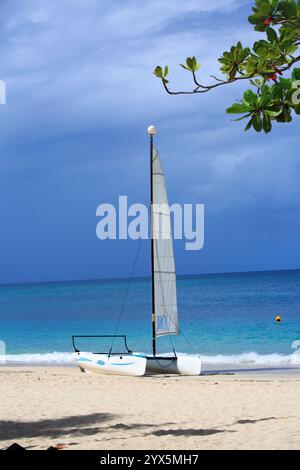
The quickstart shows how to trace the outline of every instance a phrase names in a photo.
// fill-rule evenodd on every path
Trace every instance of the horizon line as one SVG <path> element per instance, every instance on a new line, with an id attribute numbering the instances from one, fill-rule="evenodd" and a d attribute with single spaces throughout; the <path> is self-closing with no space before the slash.
<path id="1" fill-rule="evenodd" d="M 25 285 L 50 284 L 59 284 L 91 282 L 118 281 L 123 281 L 131 279 L 138 280 L 139 279 L 149 279 L 152 277 L 150 276 L 134 276 L 130 279 L 130 276 L 124 277 L 95 278 L 83 279 L 54 280 L 44 281 L 35 281 L 13 282 L 8 282 L 0 283 L 0 287 L 16 286 Z M 196 277 L 207 276 L 230 275 L 255 274 L 272 273 L 279 273 L 296 271 L 300 271 L 300 268 L 290 268 L 286 269 L 269 269 L 265 270 L 243 271 L 230 271 L 205 273 L 183 274 L 177 274 L 175 278 Z"/>

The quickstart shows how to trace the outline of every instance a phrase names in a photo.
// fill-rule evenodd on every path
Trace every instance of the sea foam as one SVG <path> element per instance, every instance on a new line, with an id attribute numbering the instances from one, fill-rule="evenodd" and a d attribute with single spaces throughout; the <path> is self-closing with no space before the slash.
<path id="1" fill-rule="evenodd" d="M 0 363 L 7 362 L 5 363 L 28 364 L 67 364 L 71 363 L 71 353 L 67 352 L 54 352 L 50 353 L 35 353 L 13 354 L 8 354 L 5 356 L 0 357 Z"/>
<path id="2" fill-rule="evenodd" d="M 262 355 L 255 352 L 246 352 L 241 354 L 235 355 L 218 355 L 212 356 L 206 355 L 202 355 L 201 358 L 204 363 L 212 364 L 216 365 L 221 364 L 247 365 L 276 366 L 295 366 L 300 365 L 300 353 L 295 353 L 288 355 L 281 354 L 277 353 Z"/>
<path id="3" fill-rule="evenodd" d="M 207 364 L 216 365 L 230 364 L 239 365 L 278 366 L 300 366 L 300 353 L 295 353 L 287 355 L 277 353 L 261 355 L 256 352 L 247 352 L 235 355 L 205 355 L 199 354 L 203 362 Z M 50 352 L 48 353 L 37 353 L 15 354 L 10 354 L 0 357 L 0 364 L 4 362 L 8 364 L 50 364 L 62 365 L 71 363 L 71 352 Z M 186 355 L 183 353 L 178 353 L 178 355 Z"/>

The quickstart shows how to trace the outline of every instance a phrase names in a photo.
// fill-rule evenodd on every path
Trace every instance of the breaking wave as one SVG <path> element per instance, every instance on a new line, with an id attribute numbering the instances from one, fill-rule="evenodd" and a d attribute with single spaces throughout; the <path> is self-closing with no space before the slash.
<path id="1" fill-rule="evenodd" d="M 4 356 L 0 356 L 0 363 L 5 362 L 9 364 L 15 363 L 16 364 L 59 364 L 57 365 L 70 364 L 71 362 L 71 353 L 67 352 L 54 352 L 52 353 L 35 353 L 13 354 L 8 354 Z"/>
<path id="2" fill-rule="evenodd" d="M 270 366 L 300 366 L 300 353 L 295 353 L 288 355 L 277 353 L 261 355 L 256 352 L 245 352 L 245 353 L 234 355 L 205 355 L 199 354 L 199 355 L 204 363 L 214 365 L 224 365 L 228 364 L 249 366 L 247 365 Z M 8 354 L 5 356 L 0 356 L 0 364 L 5 362 L 8 364 L 42 364 L 65 365 L 71 363 L 71 352 L 53 352 L 51 353 L 35 353 L 13 354 Z M 179 354 L 186 355 L 182 353 L 178 353 Z"/>
<path id="3" fill-rule="evenodd" d="M 281 354 L 277 353 L 262 355 L 255 352 L 249 352 L 236 355 L 214 355 L 216 356 L 201 355 L 201 360 L 205 363 L 217 365 L 222 364 L 246 365 L 279 366 L 295 366 L 300 365 L 300 353 L 295 353 L 288 355 Z"/>

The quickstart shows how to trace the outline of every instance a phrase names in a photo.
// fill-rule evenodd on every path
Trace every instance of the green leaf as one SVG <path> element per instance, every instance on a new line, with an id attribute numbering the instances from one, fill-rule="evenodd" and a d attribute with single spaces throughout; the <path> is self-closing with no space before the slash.
<path id="1" fill-rule="evenodd" d="M 238 69 L 237 65 L 233 65 L 230 70 L 228 75 L 230 80 L 233 80 L 236 76 L 236 72 L 237 74 Z"/>
<path id="2" fill-rule="evenodd" d="M 261 118 L 260 113 L 256 113 L 253 118 L 253 125 L 254 129 L 258 132 L 261 132 L 263 126 Z"/>
<path id="3" fill-rule="evenodd" d="M 198 69 L 199 71 L 200 65 L 197 61 L 196 57 L 194 55 L 192 58 L 192 69 L 195 73 Z"/>
<path id="4" fill-rule="evenodd" d="M 286 79 L 281 77 L 279 81 L 279 86 L 280 86 L 286 89 L 291 89 L 292 85 L 292 83 L 291 79 Z"/>
<path id="5" fill-rule="evenodd" d="M 194 56 L 192 57 L 187 57 L 186 60 L 186 64 L 180 64 L 183 68 L 191 72 L 196 72 L 201 66 L 197 61 L 196 57 Z"/>
<path id="6" fill-rule="evenodd" d="M 261 15 L 253 14 L 255 15 L 250 15 L 248 18 L 248 20 L 251 24 L 256 25 L 263 22 L 262 16 Z"/>
<path id="7" fill-rule="evenodd" d="M 233 119 L 233 121 L 238 122 L 243 120 L 249 117 L 249 115 L 250 117 L 252 113 L 249 113 L 239 118 L 235 119 Z"/>
<path id="8" fill-rule="evenodd" d="M 162 68 L 161 66 L 157 66 L 154 70 L 154 72 L 153 72 L 155 76 L 159 78 L 163 78 L 163 73 Z"/>
<path id="9" fill-rule="evenodd" d="M 193 66 L 193 62 L 192 58 L 188 57 L 187 56 L 186 63 L 189 70 L 192 70 Z"/>
<path id="10" fill-rule="evenodd" d="M 250 107 L 245 104 L 240 103 L 236 103 L 231 106 L 232 107 L 227 108 L 226 113 L 229 114 L 240 114 L 245 113 L 250 111 Z"/>
<path id="11" fill-rule="evenodd" d="M 199 71 L 199 69 L 201 66 L 197 61 L 196 57 L 194 55 L 192 58 L 192 69 L 195 73 L 198 69 Z"/>
<path id="12" fill-rule="evenodd" d="M 163 74 L 164 78 L 168 76 L 168 66 L 165 66 L 164 71 L 164 76 Z"/>
<path id="13" fill-rule="evenodd" d="M 296 6 L 294 2 L 284 1 L 283 1 L 279 3 L 278 10 L 282 12 L 285 17 L 285 18 L 290 19 L 297 16 L 297 10 Z"/>
<path id="14" fill-rule="evenodd" d="M 289 106 L 285 105 L 286 106 L 283 106 L 281 114 L 277 116 L 276 121 L 279 122 L 291 122 L 292 120 L 291 110 Z"/>
<path id="15" fill-rule="evenodd" d="M 272 7 L 269 1 L 264 1 L 260 3 L 259 10 L 263 13 L 267 15 L 271 15 L 272 11 Z"/>
<path id="16" fill-rule="evenodd" d="M 263 23 L 261 24 L 256 25 L 254 29 L 256 30 L 254 31 L 263 32 L 266 30 L 267 26 L 266 27 Z"/>
<path id="17" fill-rule="evenodd" d="M 256 93 L 255 94 L 252 90 L 248 90 L 244 92 L 244 101 L 249 104 L 256 104 L 258 100 L 258 97 Z"/>
<path id="18" fill-rule="evenodd" d="M 263 113 L 263 131 L 264 129 L 265 133 L 269 133 L 271 131 L 272 127 L 271 119 L 267 113 Z"/>
<path id="19" fill-rule="evenodd" d="M 282 109 L 281 105 L 279 108 L 278 106 L 270 109 L 265 109 L 264 112 L 268 114 L 272 119 L 277 117 L 282 113 Z"/>
<path id="20" fill-rule="evenodd" d="M 259 40 L 254 43 L 253 48 L 254 52 L 255 52 L 260 55 L 264 53 L 264 51 L 267 55 L 270 44 L 265 40 Z"/>
<path id="21" fill-rule="evenodd" d="M 272 43 L 274 42 L 278 42 L 278 39 L 277 34 L 275 30 L 273 28 L 269 27 L 266 31 L 267 36 L 269 41 Z"/>
<path id="22" fill-rule="evenodd" d="M 292 78 L 295 82 L 295 80 L 300 80 L 300 68 L 295 68 L 292 73 Z M 300 0 L 299 0 L 299 4 L 300 4 Z"/>
<path id="23" fill-rule="evenodd" d="M 270 104 L 271 100 L 271 95 L 268 89 L 268 91 L 267 93 L 263 93 L 261 97 L 260 98 L 260 107 L 263 108 L 267 107 Z"/>
<path id="24" fill-rule="evenodd" d="M 247 131 L 252 127 L 253 123 L 253 117 L 252 117 L 246 126 L 244 130 L 245 131 Z"/>

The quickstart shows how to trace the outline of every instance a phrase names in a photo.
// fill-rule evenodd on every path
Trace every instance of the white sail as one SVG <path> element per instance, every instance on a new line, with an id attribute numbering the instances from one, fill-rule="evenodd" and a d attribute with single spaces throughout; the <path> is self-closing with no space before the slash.
<path id="1" fill-rule="evenodd" d="M 153 195 L 152 218 L 152 236 L 154 240 L 154 297 L 156 321 L 156 336 L 175 334 L 179 334 L 178 320 L 175 265 L 174 260 L 171 227 L 170 211 L 165 183 L 165 179 L 158 151 L 153 146 Z"/>

